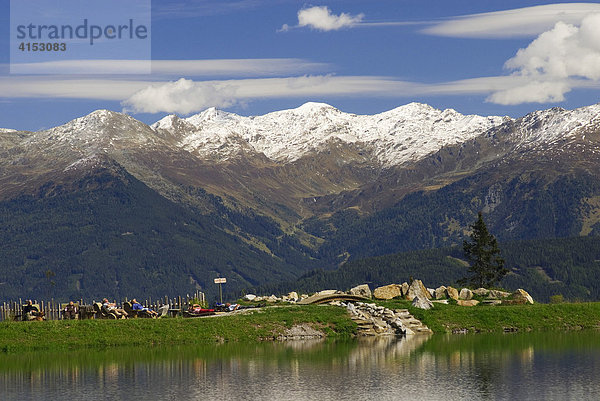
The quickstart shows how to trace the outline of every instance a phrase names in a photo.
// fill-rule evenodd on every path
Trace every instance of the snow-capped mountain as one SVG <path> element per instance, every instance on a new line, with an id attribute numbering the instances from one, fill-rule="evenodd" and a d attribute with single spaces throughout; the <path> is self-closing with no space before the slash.
<path id="1" fill-rule="evenodd" d="M 57 127 L 37 132 L 17 132 L 4 129 L 0 134 L 0 196 L 5 198 L 44 184 L 48 181 L 60 182 L 115 163 L 143 182 L 171 199 L 193 201 L 181 188 L 197 187 L 219 196 L 234 199 L 245 207 L 255 208 L 286 220 L 293 216 L 306 217 L 318 213 L 359 205 L 376 209 L 395 203 L 407 193 L 424 188 L 439 188 L 482 168 L 510 166 L 517 161 L 535 164 L 543 160 L 569 159 L 569 163 L 579 163 L 578 157 L 597 165 L 593 158 L 600 154 L 600 104 L 574 110 L 552 109 L 535 112 L 518 119 L 492 116 L 463 115 L 451 109 L 439 110 L 425 104 L 411 103 L 376 115 L 359 115 L 343 112 L 327 104 L 307 103 L 297 108 L 257 116 L 245 117 L 211 108 L 187 118 L 170 115 L 149 126 L 127 115 L 106 110 L 100 110 Z"/>
<path id="2" fill-rule="evenodd" d="M 167 276 L 172 278 L 164 283 L 185 288 L 211 285 L 216 271 L 241 287 L 262 282 L 268 277 L 295 278 L 304 269 L 336 265 L 350 258 L 388 254 L 400 251 L 459 244 L 479 211 L 485 212 L 487 225 L 501 241 L 600 234 L 600 104 L 574 110 L 552 109 L 535 112 L 521 118 L 466 116 L 452 110 L 439 110 L 415 102 L 377 115 L 351 115 L 326 104 L 308 103 L 300 107 L 248 118 L 212 108 L 191 117 L 168 116 L 150 126 L 122 113 L 99 110 L 55 128 L 34 132 L 0 129 L 0 222 L 4 228 L 2 262 L 16 273 L 13 283 L 29 276 L 32 289 L 48 269 L 57 272 L 66 291 L 94 288 L 106 294 L 105 282 L 127 293 L 136 293 L 140 285 L 153 288 Z M 136 285 L 122 289 L 124 276 L 133 277 Z M 92 285 L 88 277 L 99 272 L 103 275 Z M 107 265 L 113 272 L 110 280 L 104 273 Z"/>
<path id="3" fill-rule="evenodd" d="M 467 141 L 511 119 L 507 117 L 484 117 L 473 115 L 465 116 L 451 109 L 441 111 L 424 104 L 412 103 L 377 115 L 360 115 L 345 113 L 329 105 L 320 103 L 307 103 L 295 109 L 279 111 L 260 116 L 244 117 L 212 108 L 185 119 L 170 115 L 153 124 L 152 128 L 158 131 L 165 130 L 180 137 L 180 146 L 202 157 L 229 159 L 242 151 L 262 153 L 271 160 L 281 162 L 293 162 L 308 154 L 325 150 L 328 142 L 335 141 L 347 144 L 357 145 L 385 167 L 395 166 L 420 159 L 446 146 Z"/>

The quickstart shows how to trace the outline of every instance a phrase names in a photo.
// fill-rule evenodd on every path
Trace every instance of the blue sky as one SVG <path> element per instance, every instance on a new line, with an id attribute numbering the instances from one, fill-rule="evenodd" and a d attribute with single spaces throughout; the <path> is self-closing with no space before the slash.
<path id="1" fill-rule="evenodd" d="M 100 108 L 126 112 L 149 124 L 168 114 L 190 115 L 212 106 L 245 115 L 255 115 L 298 106 L 308 101 L 326 102 L 344 111 L 365 114 L 381 112 L 414 101 L 427 103 L 438 108 L 453 108 L 464 114 L 520 116 L 534 110 L 556 106 L 574 108 L 599 102 L 600 86 L 600 4 L 532 1 L 372 0 L 315 1 L 271 0 L 186 0 L 152 3 L 151 43 L 152 73 L 122 74 L 137 66 L 130 60 L 112 60 L 110 74 L 81 73 L 95 70 L 101 64 L 96 60 L 73 60 L 58 64 L 64 73 L 22 75 L 9 73 L 10 17 L 8 0 L 0 0 L 0 127 L 34 130 L 55 126 Z M 51 0 L 58 4 L 66 4 L 75 0 Z"/>

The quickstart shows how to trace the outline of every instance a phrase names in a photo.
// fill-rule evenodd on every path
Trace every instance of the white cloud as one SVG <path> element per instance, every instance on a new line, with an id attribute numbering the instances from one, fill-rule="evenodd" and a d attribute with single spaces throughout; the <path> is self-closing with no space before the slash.
<path id="1" fill-rule="evenodd" d="M 265 76 L 298 74 L 323 70 L 330 66 L 325 63 L 320 63 L 294 58 L 274 58 L 268 59 L 224 59 L 202 60 L 152 60 L 152 73 L 157 74 L 200 76 L 229 76 L 234 75 L 238 77 Z"/>
<path id="2" fill-rule="evenodd" d="M 514 75 L 520 76 L 527 79 L 527 84 L 499 91 L 491 95 L 488 100 L 492 102 L 507 105 L 528 102 L 558 102 L 564 100 L 564 95 L 572 89 L 573 82 L 570 78 L 578 78 L 597 82 L 600 78 L 600 13 L 588 15 L 583 19 L 580 27 L 562 22 L 556 23 L 553 29 L 543 33 L 525 48 L 519 50 L 516 55 L 505 63 L 505 68 L 514 71 Z"/>
<path id="3" fill-rule="evenodd" d="M 498 91 L 489 96 L 486 100 L 492 103 L 504 105 L 515 105 L 523 103 L 539 103 L 560 102 L 565 100 L 564 94 L 572 90 L 567 82 L 559 81 L 532 81 L 523 85 L 503 90 Z"/>
<path id="4" fill-rule="evenodd" d="M 298 19 L 298 25 L 295 27 L 307 27 L 321 31 L 329 31 L 338 30 L 355 26 L 363 20 L 365 14 L 351 15 L 346 13 L 342 13 L 338 15 L 333 14 L 329 8 L 325 6 L 313 6 L 315 7 L 306 8 L 299 10 L 297 15 Z M 291 26 L 284 24 L 280 30 L 285 31 L 289 30 Z"/>
<path id="5" fill-rule="evenodd" d="M 121 103 L 127 111 L 152 113 L 163 112 L 186 114 L 203 110 L 209 107 L 227 107 L 254 99 L 275 98 L 287 98 L 311 96 L 351 96 L 364 95 L 395 96 L 401 91 L 406 91 L 414 84 L 378 77 L 359 77 L 307 76 L 300 77 L 255 79 L 197 82 L 181 78 L 177 81 L 150 85 L 143 89 L 138 91 Z"/>
<path id="6" fill-rule="evenodd" d="M 156 75 L 177 76 L 185 75 L 190 76 L 229 76 L 234 75 L 240 77 L 299 74 L 327 69 L 328 65 L 324 63 L 317 63 L 295 58 L 273 58 L 271 59 L 220 59 L 198 60 L 131 60 L 66 60 L 21 64 L 12 64 L 11 68 L 16 68 L 20 74 L 61 74 L 65 75 L 80 74 L 90 75 L 101 74 L 148 74 L 151 66 L 152 73 Z"/>
<path id="7" fill-rule="evenodd" d="M 438 23 L 431 27 L 423 30 L 424 33 L 435 35 L 453 37 L 492 38 L 527 37 L 534 37 L 550 29 L 559 21 L 566 23 L 578 25 L 588 14 L 600 12 L 600 4 L 594 3 L 560 3 L 494 12 L 462 16 Z"/>
<path id="8" fill-rule="evenodd" d="M 578 76 L 594 80 L 600 79 L 600 13 L 587 16 L 578 27 L 561 22 L 557 23 L 553 29 L 542 34 L 526 48 L 519 50 L 515 56 L 506 62 L 506 67 L 526 76 L 545 76 L 551 78 L 566 78 L 570 76 Z"/>
<path id="9" fill-rule="evenodd" d="M 164 112 L 186 114 L 213 106 L 218 107 L 228 107 L 235 103 L 235 87 L 230 87 L 204 82 L 196 82 L 182 78 L 174 82 L 155 84 L 149 86 L 137 92 L 122 103 L 126 111 L 150 113 Z"/>
<path id="10" fill-rule="evenodd" d="M 524 101 L 543 101 L 536 94 L 548 93 L 558 100 L 560 94 L 567 91 L 562 89 L 552 92 L 550 84 L 533 87 L 530 78 L 519 75 L 485 77 L 429 84 L 403 81 L 388 77 L 366 76 L 338 76 L 319 75 L 283 78 L 266 78 L 202 81 L 182 79 L 171 82 L 161 82 L 107 79 L 64 79 L 58 76 L 38 77 L 26 77 L 8 76 L 0 77 L 0 98 L 60 98 L 120 101 L 126 111 L 155 113 L 160 112 L 187 114 L 214 106 L 223 108 L 260 99 L 296 98 L 305 99 L 324 99 L 338 97 L 353 97 L 357 98 L 382 97 L 411 100 L 416 96 L 446 96 L 479 95 L 489 96 L 488 101 L 505 104 L 516 104 L 513 100 L 517 95 Z M 568 88 L 600 88 L 600 82 L 587 79 L 570 79 L 565 81 Z"/>
<path id="11" fill-rule="evenodd" d="M 92 99 L 112 101 L 121 101 L 129 97 L 136 92 L 152 84 L 152 81 L 140 80 L 94 79 L 69 79 L 59 76 L 27 77 L 13 75 L 0 77 L 0 97 L 7 98 L 59 98 L 82 99 Z"/>

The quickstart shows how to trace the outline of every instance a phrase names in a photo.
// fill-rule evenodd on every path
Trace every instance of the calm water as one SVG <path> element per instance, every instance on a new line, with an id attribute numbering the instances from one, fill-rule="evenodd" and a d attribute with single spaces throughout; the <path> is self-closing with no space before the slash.
<path id="1" fill-rule="evenodd" d="M 462 400 L 495 399 L 510 400 L 600 400 L 600 333 L 594 332 L 564 333 L 416 337 L 411 339 L 337 342 L 302 342 L 244 345 L 230 344 L 188 348 L 133 348 L 64 353 L 0 354 L 0 400 L 211 400 Z"/>

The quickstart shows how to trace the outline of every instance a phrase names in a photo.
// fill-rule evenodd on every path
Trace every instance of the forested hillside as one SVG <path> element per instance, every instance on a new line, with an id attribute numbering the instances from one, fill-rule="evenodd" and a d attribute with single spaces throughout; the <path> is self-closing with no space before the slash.
<path id="1" fill-rule="evenodd" d="M 199 289 L 211 295 L 218 291 L 212 280 L 218 276 L 228 277 L 228 288 L 239 289 L 273 280 L 294 279 L 300 271 L 317 267 L 309 256 L 310 250 L 300 245 L 296 239 L 283 234 L 275 223 L 264 217 L 239 214 L 221 206 L 217 197 L 207 197 L 217 212 L 206 215 L 167 200 L 125 172 L 104 171 L 77 182 L 78 190 L 61 191 L 55 188 L 51 194 L 21 197 L 0 203 L 0 240 L 3 250 L 0 254 L 0 265 L 11 268 L 0 269 L 0 295 L 2 299 L 60 297 L 64 299 L 149 296 L 183 295 Z"/>
<path id="2" fill-rule="evenodd" d="M 538 301 L 547 302 L 552 295 L 562 294 L 567 300 L 600 300 L 600 237 L 577 237 L 557 239 L 520 241 L 499 244 L 510 272 L 502 281 L 500 286 L 512 290 L 523 287 Z M 430 289 L 442 285 L 457 285 L 457 281 L 466 276 L 467 272 L 461 246 L 440 249 L 413 251 L 350 261 L 333 271 L 316 270 L 306 274 L 296 281 L 248 289 L 262 293 L 285 293 L 292 290 L 310 292 L 325 289 L 339 289 L 346 290 L 359 284 L 368 283 L 372 289 L 378 286 L 408 281 L 412 278 L 421 279 Z"/>
<path id="3" fill-rule="evenodd" d="M 582 234 L 598 235 L 599 224 L 595 217 L 586 213 L 586 202 L 600 193 L 600 179 L 586 172 L 555 177 L 551 170 L 509 176 L 504 180 L 489 182 L 489 174 L 480 174 L 466 178 L 435 191 L 417 192 L 408 195 L 394 206 L 370 215 L 362 216 L 351 210 L 339 212 L 328 218 L 314 218 L 306 222 L 303 227 L 309 232 L 328 239 L 319 252 L 322 259 L 338 263 L 348 257 L 352 260 L 378 255 L 421 249 L 429 249 L 460 244 L 467 233 L 466 228 L 476 218 L 478 211 L 483 211 L 488 228 L 500 241 L 575 236 Z"/>

